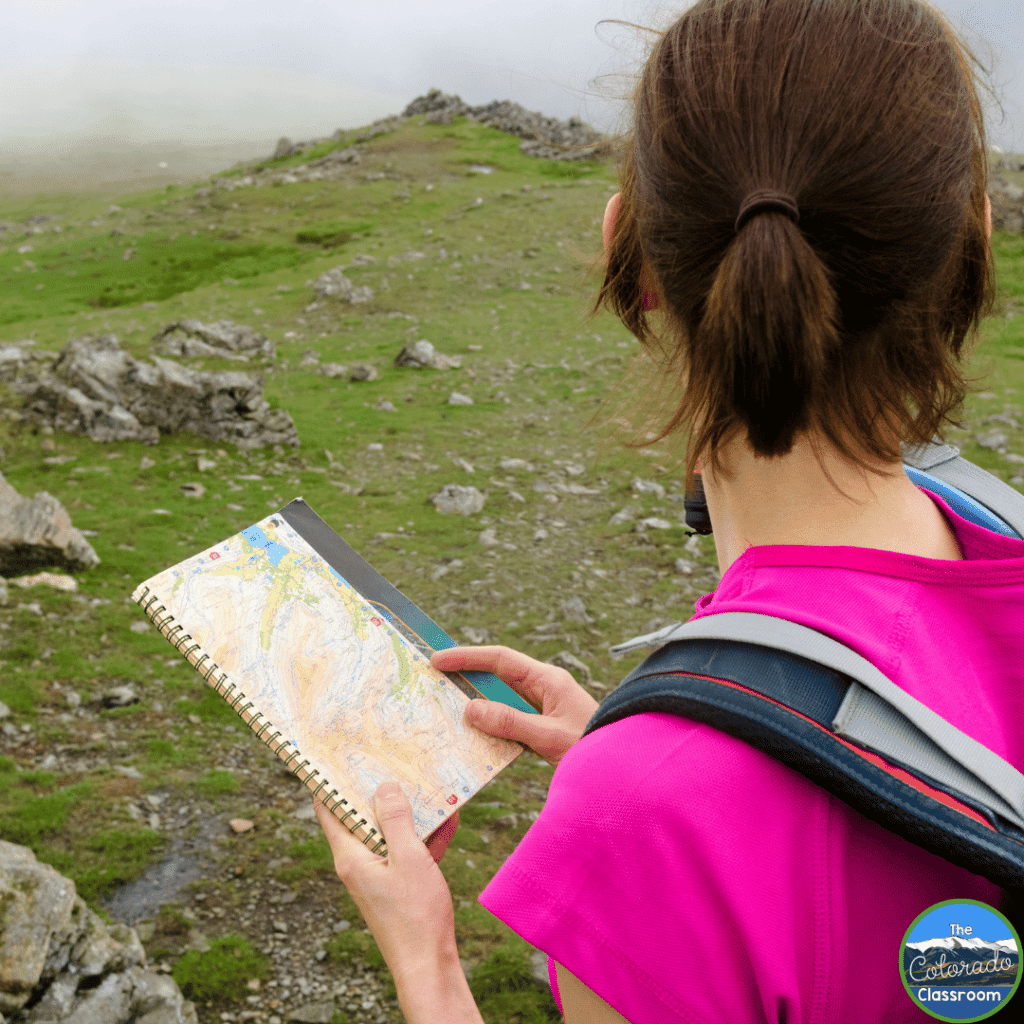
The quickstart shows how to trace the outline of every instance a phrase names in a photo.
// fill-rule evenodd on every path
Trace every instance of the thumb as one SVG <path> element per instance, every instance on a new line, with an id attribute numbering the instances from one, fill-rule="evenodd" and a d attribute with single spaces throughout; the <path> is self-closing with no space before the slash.
<path id="1" fill-rule="evenodd" d="M 380 784 L 374 794 L 374 813 L 389 849 L 399 844 L 404 844 L 411 838 L 416 839 L 412 808 L 409 800 L 397 782 L 388 781 Z"/>

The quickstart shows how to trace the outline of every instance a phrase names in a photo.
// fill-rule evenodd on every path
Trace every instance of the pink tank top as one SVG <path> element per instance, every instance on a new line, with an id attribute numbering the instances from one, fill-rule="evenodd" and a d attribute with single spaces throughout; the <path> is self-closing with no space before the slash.
<path id="1" fill-rule="evenodd" d="M 541 816 L 480 896 L 480 903 L 548 956 L 552 989 L 561 1009 L 553 965 L 560 963 L 632 1023 L 784 1021 L 789 1024 L 919 1021 L 922 1017 L 899 981 L 899 947 L 905 930 L 924 909 L 943 900 L 968 897 L 999 906 L 999 888 L 889 833 L 759 750 L 704 725 L 669 714 L 647 712 L 604 727 L 576 743 L 556 769 Z M 694 618 L 730 610 L 778 615 L 827 633 L 865 657 L 894 682 L 1011 763 L 1024 770 L 1024 541 L 1004 538 L 967 522 L 931 495 L 953 526 L 965 560 L 959 563 L 853 547 L 769 546 L 750 548 L 729 568 L 715 592 L 700 598 Z"/>

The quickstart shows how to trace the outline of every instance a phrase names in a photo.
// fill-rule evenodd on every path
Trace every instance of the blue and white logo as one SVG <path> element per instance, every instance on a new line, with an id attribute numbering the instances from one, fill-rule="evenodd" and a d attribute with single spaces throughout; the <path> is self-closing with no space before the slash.
<path id="1" fill-rule="evenodd" d="M 1020 982 L 1020 940 L 1009 921 L 1001 913 L 978 901 L 945 901 L 928 909 L 913 922 L 904 937 L 901 949 L 901 977 L 910 997 L 925 1012 L 942 1021 L 982 1021 L 1002 1009 L 1014 994 Z"/>

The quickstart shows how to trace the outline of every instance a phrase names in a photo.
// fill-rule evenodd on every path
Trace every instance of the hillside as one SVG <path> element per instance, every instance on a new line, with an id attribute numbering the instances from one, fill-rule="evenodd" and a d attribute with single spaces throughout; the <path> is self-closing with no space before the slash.
<path id="1" fill-rule="evenodd" d="M 460 116 L 416 116 L 335 135 L 196 183 L 109 199 L 91 193 L 0 199 L 0 389 L 0 473 L 25 497 L 46 490 L 63 503 L 102 561 L 77 577 L 77 591 L 13 585 L 0 614 L 0 701 L 8 710 L 0 741 L 0 833 L 71 876 L 91 905 L 140 923 L 149 956 L 187 983 L 205 970 L 185 954 L 237 931 L 266 959 L 266 974 L 239 999 L 199 1000 L 200 1020 L 282 1021 L 296 1008 L 334 998 L 339 1021 L 401 1020 L 360 915 L 335 878 L 305 791 L 151 628 L 128 596 L 138 582 L 299 496 L 460 641 L 506 643 L 543 660 L 559 655 L 598 700 L 638 659 L 612 661 L 609 645 L 687 616 L 718 578 L 711 538 L 685 538 L 679 458 L 667 444 L 629 453 L 596 425 L 612 414 L 603 404 L 639 349 L 612 317 L 587 318 L 604 204 L 616 185 L 614 165 L 598 160 L 544 160 L 520 152 L 523 138 Z M 189 320 L 243 324 L 273 342 L 272 358 L 169 357 L 192 369 L 260 373 L 269 407 L 290 413 L 299 446 L 241 447 L 192 434 L 161 434 L 156 445 L 122 439 L 104 443 L 57 429 L 28 409 L 12 382 L 74 339 L 112 334 L 130 357 L 149 362 L 167 325 Z M 542 807 L 552 769 L 527 753 L 467 807 L 442 867 L 453 889 L 460 949 L 487 1021 L 559 1019 L 531 950 L 474 901 Z M 982 380 L 957 438 L 966 456 L 1024 490 L 1024 241 L 995 235 L 1001 294 L 972 367 Z M 449 483 L 475 487 L 485 495 L 483 510 L 470 516 L 440 514 L 428 500 Z M 401 348 L 422 339 L 461 364 L 446 370 L 393 365 Z M 235 834 L 228 820 L 248 819 L 255 828 Z"/>

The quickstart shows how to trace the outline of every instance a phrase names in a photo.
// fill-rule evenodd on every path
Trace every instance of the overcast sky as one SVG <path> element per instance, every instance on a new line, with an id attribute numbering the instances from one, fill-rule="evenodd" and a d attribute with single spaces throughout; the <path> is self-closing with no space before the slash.
<path id="1" fill-rule="evenodd" d="M 4 63 L 0 71 L 0 144 L 8 155 L 38 144 L 70 143 L 97 135 L 140 141 L 236 142 L 250 139 L 261 153 L 281 135 L 304 139 L 363 124 L 400 108 L 432 86 L 459 94 L 471 104 L 506 98 L 562 118 L 575 114 L 602 128 L 614 127 L 627 75 L 636 70 L 638 34 L 601 21 L 614 18 L 657 26 L 688 5 L 636 0 L 440 0 L 88 0 L 3 0 Z M 1007 115 L 989 117 L 990 139 L 1007 150 L 1024 153 L 1024 24 L 1020 0 L 939 0 L 938 5 L 990 67 Z"/>

